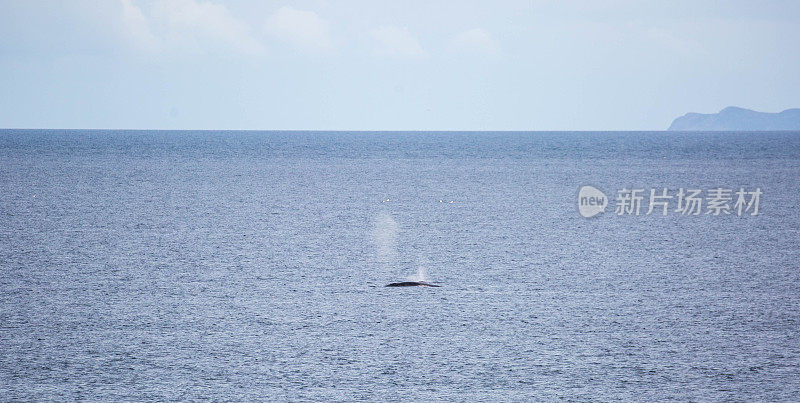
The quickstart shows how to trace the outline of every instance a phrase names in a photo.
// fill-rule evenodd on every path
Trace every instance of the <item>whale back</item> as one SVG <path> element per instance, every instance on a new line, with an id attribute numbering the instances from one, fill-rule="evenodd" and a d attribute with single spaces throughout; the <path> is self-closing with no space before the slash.
<path id="1" fill-rule="evenodd" d="M 437 287 L 441 287 L 438 285 L 436 285 L 424 282 L 410 281 L 407 281 L 403 282 L 399 282 L 387 284 L 386 287 L 401 287 L 418 286 Z"/>

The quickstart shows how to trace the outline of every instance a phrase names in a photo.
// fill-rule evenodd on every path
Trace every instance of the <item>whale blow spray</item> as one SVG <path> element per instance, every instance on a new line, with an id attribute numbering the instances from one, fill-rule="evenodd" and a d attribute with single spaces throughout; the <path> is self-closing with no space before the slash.
<path id="1" fill-rule="evenodd" d="M 386 212 L 382 212 L 375 218 L 372 233 L 372 240 L 375 245 L 378 258 L 380 262 L 387 264 L 392 262 L 395 258 L 397 254 L 396 248 L 397 240 L 397 235 L 399 227 L 396 221 Z"/>
<path id="2" fill-rule="evenodd" d="M 418 256 L 418 262 L 417 269 L 416 273 L 411 275 L 407 276 L 407 281 L 424 282 L 429 282 L 427 271 L 427 266 L 424 262 L 420 263 L 419 261 L 423 259 Z"/>

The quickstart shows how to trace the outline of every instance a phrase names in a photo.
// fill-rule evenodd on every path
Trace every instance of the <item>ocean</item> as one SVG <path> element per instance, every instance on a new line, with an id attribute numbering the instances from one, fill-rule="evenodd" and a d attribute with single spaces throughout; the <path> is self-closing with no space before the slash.
<path id="1" fill-rule="evenodd" d="M 797 401 L 800 391 L 800 132 L 667 132 L 327 132 L 1 130 L 0 135 L 0 401 L 33 400 L 143 401 L 148 400 L 378 400 L 686 400 Z M 609 206 L 590 219 L 579 214 L 578 193 L 586 185 L 604 194 Z M 697 215 L 678 211 L 679 191 L 701 189 L 702 208 Z M 641 189 L 642 210 L 616 211 L 629 190 Z M 729 209 L 714 215 L 712 189 L 730 190 Z M 424 279 L 441 287 L 384 287 L 390 282 Z M 648 215 L 651 191 L 672 196 L 665 211 L 658 204 Z M 742 189 L 748 204 L 735 204 Z"/>

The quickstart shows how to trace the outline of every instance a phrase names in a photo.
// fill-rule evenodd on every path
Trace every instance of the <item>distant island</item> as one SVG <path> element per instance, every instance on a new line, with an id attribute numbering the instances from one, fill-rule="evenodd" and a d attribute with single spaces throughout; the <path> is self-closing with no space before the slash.
<path id="1" fill-rule="evenodd" d="M 782 130 L 800 130 L 800 108 L 788 109 L 778 113 L 765 113 L 732 106 L 722 109 L 719 113 L 713 114 L 688 113 L 675 119 L 667 130 L 671 131 L 759 131 Z"/>

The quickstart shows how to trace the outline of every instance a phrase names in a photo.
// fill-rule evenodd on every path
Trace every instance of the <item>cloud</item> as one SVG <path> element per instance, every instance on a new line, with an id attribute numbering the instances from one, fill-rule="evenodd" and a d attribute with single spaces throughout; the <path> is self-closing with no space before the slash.
<path id="1" fill-rule="evenodd" d="M 267 19 L 264 29 L 266 33 L 278 39 L 291 44 L 297 47 L 313 51 L 323 51 L 330 50 L 333 46 L 329 30 L 328 23 L 322 19 L 314 12 L 295 9 L 287 6 L 283 6 Z"/>
<path id="2" fill-rule="evenodd" d="M 670 31 L 659 27 L 649 27 L 646 31 L 646 38 L 663 46 L 677 53 L 685 56 L 704 53 L 707 52 L 701 43 L 693 39 L 681 37 Z"/>
<path id="3" fill-rule="evenodd" d="M 235 18 L 224 5 L 214 4 L 208 1 L 182 0 L 161 1 L 154 3 L 148 16 L 130 0 L 121 0 L 123 7 L 123 21 L 129 37 L 139 49 L 153 51 L 165 51 L 169 50 L 186 51 L 197 53 L 230 52 L 251 55 L 264 53 L 264 49 L 262 44 L 250 35 L 250 27 L 245 23 Z"/>
<path id="4" fill-rule="evenodd" d="M 451 44 L 454 49 L 460 52 L 487 55 L 495 55 L 499 53 L 499 48 L 496 41 L 494 39 L 486 30 L 480 28 L 476 28 L 456 34 L 451 40 Z"/>
<path id="5" fill-rule="evenodd" d="M 422 48 L 417 40 L 410 32 L 407 28 L 401 28 L 393 26 L 384 26 L 376 29 L 371 32 L 372 36 L 376 43 L 375 53 L 380 55 L 397 58 L 418 58 L 426 56 L 426 52 Z"/>
<path id="6" fill-rule="evenodd" d="M 123 8 L 123 24 L 129 40 L 139 49 L 147 51 L 157 51 L 162 47 L 161 40 L 154 35 L 151 31 L 147 20 L 140 8 L 135 5 L 129 0 L 121 0 Z"/>

